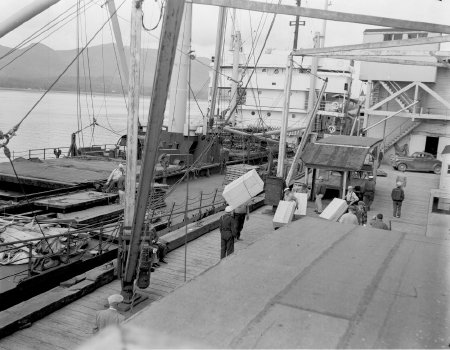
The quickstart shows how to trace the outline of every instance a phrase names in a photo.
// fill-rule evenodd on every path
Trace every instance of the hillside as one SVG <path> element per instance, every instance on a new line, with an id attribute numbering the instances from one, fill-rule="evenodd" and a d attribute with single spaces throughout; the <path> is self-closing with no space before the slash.
<path id="1" fill-rule="evenodd" d="M 76 55 L 76 50 L 66 50 L 62 51 L 54 50 L 42 44 L 33 44 L 31 49 L 27 48 L 19 50 L 3 58 L 11 49 L 0 45 L 0 87 L 7 88 L 30 89 L 47 89 L 64 70 Z M 100 93 L 104 91 L 110 93 L 122 91 L 120 75 L 118 73 L 118 64 L 113 44 L 108 44 L 100 46 L 95 46 L 86 50 L 79 60 L 80 90 L 91 90 Z M 209 78 L 209 59 L 200 57 L 192 61 L 191 85 L 198 98 L 206 98 Z M 156 49 L 143 49 L 141 53 L 141 70 L 143 79 L 144 93 L 149 94 L 152 86 L 157 53 Z M 75 61 L 55 86 L 54 90 L 77 91 L 77 64 Z M 129 50 L 124 48 L 129 62 Z M 127 89 L 128 82 L 124 82 L 123 86 Z"/>

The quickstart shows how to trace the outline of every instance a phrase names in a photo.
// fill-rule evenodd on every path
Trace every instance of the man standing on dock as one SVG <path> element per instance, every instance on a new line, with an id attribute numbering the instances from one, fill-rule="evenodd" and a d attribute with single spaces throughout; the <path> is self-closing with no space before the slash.
<path id="1" fill-rule="evenodd" d="M 234 239 L 236 235 L 236 230 L 237 226 L 236 224 L 236 220 L 233 215 L 233 209 L 230 205 L 225 208 L 225 214 L 221 218 L 219 226 L 220 231 L 221 235 L 221 260 L 234 252 Z"/>
<path id="2" fill-rule="evenodd" d="M 404 192 L 402 186 L 402 182 L 397 182 L 396 184 L 397 186 L 392 190 L 391 197 L 393 201 L 393 217 L 395 217 L 400 218 L 401 214 L 401 211 L 402 203 L 404 199 Z"/>
<path id="3" fill-rule="evenodd" d="M 115 294 L 108 297 L 109 309 L 97 312 L 96 317 L 95 326 L 92 332 L 96 333 L 106 327 L 112 325 L 118 325 L 124 321 L 125 317 L 118 312 L 117 309 L 118 304 L 123 301 L 123 296 L 119 294 Z"/>
<path id="4" fill-rule="evenodd" d="M 322 199 L 326 191 L 326 187 L 322 180 L 324 180 L 322 176 L 319 176 L 317 180 L 318 180 L 317 184 L 316 193 L 316 198 L 315 202 L 316 204 L 316 208 L 315 212 L 319 214 L 321 214 L 323 210 L 323 208 Z"/>
<path id="5" fill-rule="evenodd" d="M 371 175 L 369 175 L 368 180 L 364 185 L 363 191 L 364 190 L 363 198 L 367 211 L 371 211 L 371 205 L 374 199 L 375 185 L 374 177 Z"/>

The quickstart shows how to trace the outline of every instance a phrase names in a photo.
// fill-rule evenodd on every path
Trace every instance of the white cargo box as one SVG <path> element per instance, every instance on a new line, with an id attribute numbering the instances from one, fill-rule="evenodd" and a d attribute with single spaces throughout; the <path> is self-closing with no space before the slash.
<path id="1" fill-rule="evenodd" d="M 257 195 L 264 190 L 264 183 L 255 170 L 253 169 L 225 186 L 224 190 L 222 195 L 226 202 L 234 208 L 246 203 L 253 197 Z"/>
<path id="2" fill-rule="evenodd" d="M 273 221 L 274 228 L 283 226 L 291 222 L 295 211 L 296 205 L 297 204 L 293 201 L 280 201 L 274 216 Z"/>
<path id="3" fill-rule="evenodd" d="M 331 221 L 337 221 L 340 217 L 340 216 L 346 212 L 348 206 L 345 200 L 337 198 L 334 198 L 329 204 L 323 211 L 320 215 L 320 217 Z"/>
<path id="4" fill-rule="evenodd" d="M 298 207 L 295 212 L 294 214 L 297 215 L 306 215 L 307 205 L 307 200 L 308 194 L 306 193 L 294 193 L 294 194 L 297 199 L 298 203 Z"/>

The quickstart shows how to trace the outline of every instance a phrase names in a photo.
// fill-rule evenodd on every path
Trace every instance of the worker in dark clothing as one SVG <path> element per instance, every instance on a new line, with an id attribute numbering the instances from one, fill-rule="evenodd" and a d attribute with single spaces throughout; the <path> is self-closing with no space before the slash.
<path id="1" fill-rule="evenodd" d="M 372 175 L 370 175 L 367 182 L 365 183 L 364 188 L 363 200 L 365 204 L 367 211 L 371 211 L 371 205 L 374 199 L 375 186 L 376 184 L 374 180 Z"/>
<path id="2" fill-rule="evenodd" d="M 315 212 L 319 214 L 321 214 L 323 210 L 323 206 L 322 199 L 326 191 L 326 185 L 324 184 L 324 180 L 323 176 L 319 176 L 317 179 L 316 195 L 316 199 L 315 204 L 316 202 L 316 207 Z"/>
<path id="3" fill-rule="evenodd" d="M 233 215 L 233 209 L 230 205 L 225 208 L 225 214 L 222 216 L 219 227 L 221 235 L 221 260 L 234 252 L 234 240 L 236 236 L 237 230 L 237 226 L 236 221 Z"/>
<path id="4" fill-rule="evenodd" d="M 166 264 L 167 263 L 164 259 L 167 253 L 167 244 L 160 240 L 157 233 L 155 228 L 152 226 L 149 233 L 150 235 L 150 244 L 157 249 L 156 256 L 158 258 L 158 262 L 154 261 L 152 264 L 152 268 L 158 267 L 161 265 L 158 263 L 162 263 Z"/>
<path id="5" fill-rule="evenodd" d="M 236 236 L 236 240 L 241 240 L 240 235 L 242 231 L 244 224 L 245 220 L 249 220 L 249 207 L 246 203 L 234 209 L 234 217 L 236 220 L 237 229 Z"/>
<path id="6" fill-rule="evenodd" d="M 403 183 L 401 182 L 396 182 L 396 187 L 392 190 L 391 195 L 391 197 L 393 201 L 393 217 L 395 217 L 400 218 L 401 214 L 401 211 L 402 203 L 405 197 L 403 189 Z"/>

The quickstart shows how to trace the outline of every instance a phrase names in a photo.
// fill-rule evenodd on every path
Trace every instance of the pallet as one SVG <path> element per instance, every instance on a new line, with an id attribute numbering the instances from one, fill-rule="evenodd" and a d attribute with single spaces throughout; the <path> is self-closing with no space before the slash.
<path id="1" fill-rule="evenodd" d="M 250 171 L 254 169 L 256 170 L 259 175 L 260 171 L 260 170 L 259 166 L 255 166 L 244 164 L 238 164 L 236 165 L 227 166 L 226 171 L 224 182 L 223 184 L 224 186 L 228 184 Z"/>

